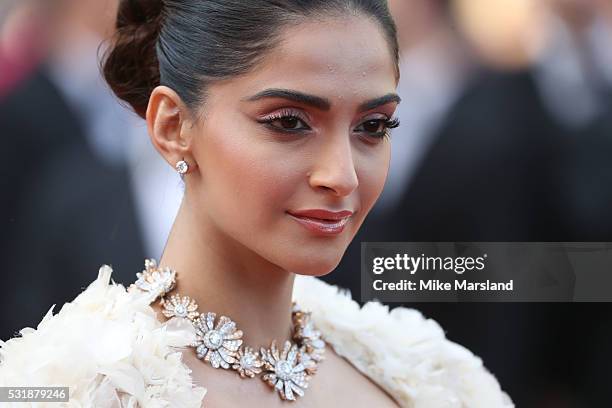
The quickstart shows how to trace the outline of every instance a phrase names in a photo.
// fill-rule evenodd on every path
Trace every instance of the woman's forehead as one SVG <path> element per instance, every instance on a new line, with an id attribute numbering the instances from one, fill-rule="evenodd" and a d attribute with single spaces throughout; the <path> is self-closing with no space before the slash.
<path id="1" fill-rule="evenodd" d="M 267 54 L 265 58 L 249 73 L 243 76 L 237 81 L 229 81 L 242 96 L 254 95 L 265 89 L 297 89 L 332 99 L 357 100 L 365 100 L 395 92 L 396 86 L 396 69 L 390 48 L 382 31 L 374 21 L 356 16 L 330 20 L 306 22 L 283 30 L 281 43 Z"/>
<path id="2" fill-rule="evenodd" d="M 270 65 L 277 66 L 281 63 L 332 73 L 336 71 L 347 73 L 356 72 L 360 74 L 371 69 L 383 69 L 387 68 L 394 72 L 394 59 L 389 45 L 378 23 L 370 19 L 359 16 L 352 16 L 318 21 L 306 21 L 295 26 L 285 28 L 281 33 L 281 43 L 270 54 L 268 58 Z"/>

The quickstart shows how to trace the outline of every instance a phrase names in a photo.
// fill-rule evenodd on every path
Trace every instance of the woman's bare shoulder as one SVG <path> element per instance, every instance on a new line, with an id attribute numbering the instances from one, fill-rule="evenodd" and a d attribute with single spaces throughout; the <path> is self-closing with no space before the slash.
<path id="1" fill-rule="evenodd" d="M 397 408 L 400 406 L 389 393 L 369 377 L 359 370 L 348 360 L 342 357 L 335 352 L 332 347 L 327 347 L 326 358 L 321 365 L 320 369 L 322 375 L 316 380 L 313 377 L 313 382 L 317 381 L 322 384 L 327 384 L 326 388 L 327 394 L 326 401 L 334 401 L 333 406 L 349 406 L 355 408 L 364 407 Z M 313 387 L 319 385 L 314 382 Z"/>

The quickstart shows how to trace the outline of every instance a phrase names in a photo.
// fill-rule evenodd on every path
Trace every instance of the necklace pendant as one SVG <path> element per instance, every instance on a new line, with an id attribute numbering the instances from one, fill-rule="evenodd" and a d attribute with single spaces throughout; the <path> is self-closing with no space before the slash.
<path id="1" fill-rule="evenodd" d="M 324 360 L 325 343 L 321 337 L 321 332 L 316 330 L 312 321 L 310 312 L 303 312 L 298 310 L 293 313 L 293 320 L 295 329 L 293 338 L 297 343 L 301 345 L 299 352 L 299 358 L 305 368 L 308 375 L 315 375 L 318 364 Z"/>
<path id="2" fill-rule="evenodd" d="M 176 317 L 185 318 L 192 320 L 198 317 L 199 313 L 197 312 L 198 306 L 194 300 L 187 296 L 180 296 L 177 294 L 173 294 L 169 300 L 162 298 L 162 302 L 163 308 L 162 312 L 165 317 L 169 318 Z"/>
<path id="3" fill-rule="evenodd" d="M 262 371 L 263 362 L 259 356 L 259 352 L 255 351 L 250 347 L 247 346 L 238 350 L 237 363 L 234 363 L 232 367 L 234 369 L 239 373 L 242 378 L 247 378 L 245 377 L 253 378 Z"/>
<path id="4" fill-rule="evenodd" d="M 280 395 L 282 399 L 292 401 L 296 400 L 296 394 L 300 397 L 304 395 L 304 391 L 308 386 L 308 382 L 309 377 L 305 371 L 305 366 L 298 361 L 298 346 L 288 341 L 285 342 L 282 352 L 277 349 L 276 342 L 273 341 L 269 350 L 262 348 L 261 353 L 264 363 L 264 368 L 266 372 L 261 378 L 276 390 Z"/>
<path id="5" fill-rule="evenodd" d="M 213 311 L 199 316 L 193 323 L 196 331 L 196 340 L 193 345 L 196 347 L 196 354 L 198 358 L 209 362 L 213 368 L 220 368 L 229 369 L 231 365 L 237 362 L 238 353 L 236 353 L 243 342 L 242 337 L 243 334 L 241 330 L 236 330 L 236 325 L 232 320 L 225 316 L 221 316 L 215 327 L 214 323 L 216 315 Z"/>
<path id="6" fill-rule="evenodd" d="M 156 261 L 153 259 L 147 259 L 145 262 L 145 270 L 137 274 L 137 280 L 130 288 L 134 287 L 142 291 L 147 292 L 154 296 L 154 298 L 163 297 L 175 287 L 176 279 L 176 272 L 168 267 L 162 268 L 164 269 L 158 267 Z"/>

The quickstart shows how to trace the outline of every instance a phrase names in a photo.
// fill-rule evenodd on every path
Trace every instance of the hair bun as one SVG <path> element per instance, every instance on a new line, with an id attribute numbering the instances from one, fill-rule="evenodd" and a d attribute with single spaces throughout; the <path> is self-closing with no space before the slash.
<path id="1" fill-rule="evenodd" d="M 162 0 L 121 0 L 119 6 L 116 25 L 116 34 L 112 45 L 106 53 L 103 64 L 103 73 L 106 80 L 115 94 L 121 99 L 129 103 L 137 114 L 144 118 L 152 90 L 160 83 L 159 65 L 156 53 L 156 45 L 161 25 L 163 6 Z"/>

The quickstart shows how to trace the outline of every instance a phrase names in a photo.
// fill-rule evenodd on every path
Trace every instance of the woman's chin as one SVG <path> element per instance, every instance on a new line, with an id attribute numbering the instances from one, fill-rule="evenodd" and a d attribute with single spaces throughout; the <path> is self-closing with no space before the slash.
<path id="1" fill-rule="evenodd" d="M 288 270 L 298 275 L 312 276 L 319 277 L 326 275 L 333 271 L 337 267 L 341 260 L 341 256 L 331 260 L 318 258 L 320 259 L 313 258 L 300 262 L 293 263 L 287 270 Z"/>

